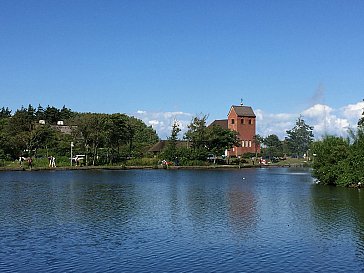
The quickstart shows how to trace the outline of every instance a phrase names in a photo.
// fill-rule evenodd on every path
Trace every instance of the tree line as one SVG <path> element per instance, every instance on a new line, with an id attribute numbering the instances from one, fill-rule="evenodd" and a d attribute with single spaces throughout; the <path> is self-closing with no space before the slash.
<path id="1" fill-rule="evenodd" d="M 258 135 L 255 136 L 255 141 L 261 145 L 261 155 L 266 158 L 272 160 L 288 156 L 295 157 L 308 157 L 310 152 L 310 147 L 313 142 L 314 138 L 313 130 L 313 126 L 307 125 L 302 116 L 299 116 L 294 126 L 291 130 L 287 130 L 286 133 L 287 136 L 281 141 L 278 136 L 274 134 L 269 135 L 265 137 Z"/>
<path id="2" fill-rule="evenodd" d="M 166 149 L 165 148 L 160 157 L 170 161 L 179 161 L 177 163 L 192 165 L 196 165 L 203 164 L 207 159 L 209 154 L 222 155 L 226 149 L 230 149 L 234 146 L 239 145 L 239 141 L 236 132 L 223 128 L 220 126 L 207 126 L 207 115 L 201 115 L 201 117 L 194 117 L 189 125 L 187 130 L 183 137 L 186 145 L 177 145 L 181 143 L 178 135 L 181 130 L 178 121 L 174 121 L 172 128 L 170 137 L 168 137 L 168 143 Z"/>
<path id="3" fill-rule="evenodd" d="M 134 117 L 119 113 L 114 114 L 84 113 L 75 112 L 64 106 L 60 109 L 49 105 L 45 108 L 39 105 L 36 109 L 31 104 L 27 108 L 22 107 L 13 113 L 9 108 L 2 107 L 0 111 L 0 158 L 7 160 L 13 160 L 22 156 L 43 157 L 47 157 L 51 154 L 60 157 L 65 157 L 65 160 L 69 160 L 70 154 L 70 143 L 73 143 L 74 154 L 84 154 L 88 156 L 90 164 L 94 165 L 99 164 L 106 164 L 118 162 L 128 157 L 140 157 L 147 153 L 148 148 L 153 144 L 159 140 L 158 135 L 152 127 L 147 125 L 141 120 Z M 64 126 L 69 128 L 68 132 L 61 132 L 57 126 L 57 121 L 62 121 Z M 41 120 L 45 121 L 40 123 Z"/>
<path id="4" fill-rule="evenodd" d="M 59 109 L 50 105 L 44 108 L 40 105 L 36 108 L 30 105 L 26 107 L 22 107 L 14 112 L 6 107 L 0 108 L 0 159 L 10 161 L 23 157 L 45 158 L 52 155 L 69 163 L 71 142 L 74 154 L 82 154 L 87 156 L 89 165 L 101 165 L 119 163 L 131 158 L 139 158 L 153 157 L 148 152 L 149 148 L 160 140 L 153 128 L 137 118 L 120 113 L 109 114 L 76 112 L 64 106 Z M 256 134 L 253 141 L 257 150 L 261 146 L 261 153 L 245 154 L 245 158 L 258 157 L 263 157 L 273 161 L 287 156 L 302 157 L 306 154 L 310 156 L 313 161 L 313 175 L 323 184 L 348 186 L 364 184 L 364 111 L 356 129 L 349 132 L 349 137 L 325 136 L 322 140 L 313 141 L 313 127 L 308 125 L 300 115 L 293 128 L 286 131 L 286 137 L 281 141 L 277 135 L 272 134 L 265 137 Z M 239 145 L 239 139 L 236 132 L 217 126 L 207 126 L 207 114 L 192 118 L 185 134 L 179 137 L 181 130 L 178 121 L 174 122 L 166 147 L 158 157 L 152 160 L 165 159 L 183 165 L 194 165 L 205 164 L 209 155 L 222 156 L 226 150 Z M 60 131 L 59 127 L 68 127 L 68 132 Z M 64 126 L 57 126 L 57 121 L 63 121 Z M 39 120 L 45 121 L 39 124 Z"/>
<path id="5" fill-rule="evenodd" d="M 179 134 L 180 130 L 178 122 L 174 122 L 167 146 L 162 155 L 165 159 L 170 160 L 177 158 L 183 161 L 206 161 L 208 155 L 220 156 L 224 154 L 225 150 L 230 149 L 234 146 L 239 146 L 240 142 L 236 132 L 223 128 L 217 125 L 211 126 L 206 126 L 207 114 L 200 117 L 194 117 L 188 127 L 188 129 L 182 137 L 190 145 L 178 146 Z M 258 147 L 261 147 L 261 153 L 244 154 L 244 158 L 260 157 L 264 157 L 270 160 L 287 156 L 301 157 L 308 153 L 310 146 L 313 141 L 313 127 L 306 124 L 302 117 L 298 117 L 295 126 L 290 130 L 286 131 L 287 136 L 284 140 L 280 140 L 278 136 L 274 134 L 263 137 L 259 135 L 254 136 L 253 144 L 258 152 Z"/>

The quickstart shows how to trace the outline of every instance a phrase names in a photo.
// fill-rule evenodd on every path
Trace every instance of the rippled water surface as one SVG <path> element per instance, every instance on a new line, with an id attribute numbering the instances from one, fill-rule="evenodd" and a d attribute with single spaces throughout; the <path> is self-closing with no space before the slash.
<path id="1" fill-rule="evenodd" d="M 364 192 L 356 189 L 344 189 L 315 185 L 307 169 L 279 168 L 275 169 L 209 170 L 150 170 L 114 171 L 0 172 L 0 272 L 294 272 L 362 272 L 364 268 Z"/>

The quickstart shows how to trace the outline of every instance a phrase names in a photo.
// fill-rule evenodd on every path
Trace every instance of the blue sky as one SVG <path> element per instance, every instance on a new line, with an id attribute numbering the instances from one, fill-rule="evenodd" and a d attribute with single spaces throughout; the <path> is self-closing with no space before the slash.
<path id="1" fill-rule="evenodd" d="M 265 135 L 276 132 L 282 138 L 286 129 L 291 129 L 296 119 L 301 113 L 314 127 L 318 136 L 326 131 L 343 135 L 349 126 L 353 126 L 362 112 L 364 93 L 364 1 L 353 1 L 232 1 L 164 0 L 132 1 L 24 0 L 0 0 L 0 105 L 14 110 L 28 104 L 61 107 L 65 105 L 75 111 L 112 113 L 119 112 L 137 116 L 154 127 L 162 138 L 169 134 L 170 126 L 174 119 L 179 120 L 184 129 L 194 115 L 209 114 L 209 121 L 225 118 L 232 104 L 239 104 L 242 97 L 245 104 L 253 107 L 258 117 L 258 133 Z"/>

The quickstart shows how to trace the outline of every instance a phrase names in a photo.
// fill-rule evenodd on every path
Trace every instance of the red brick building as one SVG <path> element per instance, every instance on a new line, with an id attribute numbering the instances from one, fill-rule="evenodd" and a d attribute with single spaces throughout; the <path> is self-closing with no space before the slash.
<path id="1" fill-rule="evenodd" d="M 237 132 L 240 142 L 240 146 L 233 147 L 231 150 L 226 151 L 226 155 L 230 157 L 237 157 L 242 155 L 246 153 L 251 153 L 260 152 L 260 146 L 254 142 L 254 137 L 256 134 L 256 116 L 253 110 L 250 106 L 245 106 L 242 105 L 238 106 L 231 106 L 228 116 L 228 120 L 216 120 L 210 125 L 218 125 L 226 129 L 229 129 Z"/>

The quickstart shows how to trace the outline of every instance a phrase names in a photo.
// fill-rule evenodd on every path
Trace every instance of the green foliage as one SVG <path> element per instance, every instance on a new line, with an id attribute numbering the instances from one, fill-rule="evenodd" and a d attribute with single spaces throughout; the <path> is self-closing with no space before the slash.
<path id="1" fill-rule="evenodd" d="M 172 128 L 171 135 L 172 136 L 168 137 L 168 141 L 167 146 L 163 153 L 163 158 L 164 158 L 169 161 L 175 160 L 175 159 L 179 157 L 178 148 L 177 150 L 178 139 L 178 135 L 181 130 L 177 121 L 174 121 Z"/>
<path id="2" fill-rule="evenodd" d="M 50 154 L 58 158 L 63 157 L 67 158 L 66 162 L 70 161 L 70 142 L 74 143 L 73 155 L 80 154 L 84 154 L 88 156 L 88 164 L 113 163 L 119 160 L 126 160 L 127 157 L 143 156 L 151 145 L 158 141 L 158 137 L 155 131 L 150 126 L 146 126 L 141 120 L 122 114 L 77 113 L 72 111 L 64 106 L 60 109 L 48 106 L 45 110 L 40 104 L 37 109 L 30 105 L 26 108 L 22 107 L 16 111 L 12 117 L 9 108 L 2 108 L 0 111 L 0 152 L 7 158 L 16 159 L 20 156 L 42 156 L 46 157 Z M 66 134 L 59 131 L 55 125 L 59 120 L 66 121 L 65 124 L 71 125 L 72 134 Z M 47 124 L 39 124 L 37 120 L 45 120 Z M 99 155 L 101 149 L 103 160 Z"/>
<path id="3" fill-rule="evenodd" d="M 270 158 L 277 157 L 281 157 L 283 154 L 283 147 L 282 143 L 279 139 L 277 135 L 272 134 L 272 135 L 267 136 L 263 141 L 265 147 L 263 150 L 263 155 L 264 155 Z"/>
<path id="4" fill-rule="evenodd" d="M 26 109 L 23 106 L 21 109 L 16 111 L 12 117 L 10 117 L 11 121 L 11 123 L 9 123 L 10 127 L 9 126 L 8 130 L 11 134 L 15 134 L 19 132 L 22 132 L 31 131 L 33 127 L 36 120 L 32 107 L 31 106 Z M 27 110 L 29 109 L 30 111 Z"/>
<path id="5" fill-rule="evenodd" d="M 128 166 L 157 166 L 159 160 L 156 158 L 135 158 L 125 161 L 125 165 Z"/>
<path id="6" fill-rule="evenodd" d="M 147 126 L 143 121 L 134 117 L 128 117 L 128 128 L 129 132 L 127 135 L 130 137 L 128 138 L 129 154 L 130 156 L 134 156 L 141 157 L 145 155 L 150 147 L 154 144 L 160 140 L 155 130 L 151 126 Z"/>
<path id="7" fill-rule="evenodd" d="M 225 150 L 232 148 L 234 146 L 238 146 L 239 144 L 239 140 L 237 134 L 237 132 L 225 129 L 220 126 L 215 125 L 207 128 L 207 132 L 206 147 L 209 152 L 217 156 L 219 156 L 223 155 Z"/>
<path id="8" fill-rule="evenodd" d="M 322 184 L 333 185 L 341 184 L 342 185 L 347 185 L 348 181 L 339 180 L 339 178 L 343 178 L 344 176 L 342 173 L 345 162 L 349 156 L 349 143 L 345 139 L 338 137 L 332 136 L 328 136 L 320 141 L 314 142 L 312 146 L 312 150 L 314 155 L 313 170 L 313 176 L 317 178 Z"/>
<path id="9" fill-rule="evenodd" d="M 188 130 L 185 134 L 185 139 L 192 143 L 192 148 L 196 150 L 200 150 L 204 148 L 206 144 L 207 136 L 207 130 L 206 121 L 207 117 L 208 116 L 204 115 L 201 118 L 197 117 L 197 116 L 193 118 L 191 122 L 188 126 Z"/>
<path id="10" fill-rule="evenodd" d="M 6 107 L 2 107 L 2 109 L 0 111 L 0 119 L 9 118 L 11 115 L 11 111 L 8 107 L 4 108 Z"/>
<path id="11" fill-rule="evenodd" d="M 208 151 L 206 147 L 207 139 L 208 135 L 206 123 L 207 116 L 203 115 L 202 117 L 194 117 L 191 122 L 188 126 L 188 130 L 185 134 L 184 138 L 191 143 L 190 160 L 206 160 L 208 153 Z"/>
<path id="12" fill-rule="evenodd" d="M 313 174 L 322 184 L 330 184 L 342 186 L 349 186 L 361 184 L 364 185 L 364 125 L 363 127 L 364 111 L 363 116 L 359 121 L 357 131 L 351 130 L 349 132 L 349 137 L 347 140 L 337 137 L 329 136 L 320 141 L 313 143 L 312 150 L 314 154 Z"/>
<path id="13" fill-rule="evenodd" d="M 287 144 L 292 154 L 297 156 L 301 156 L 308 151 L 309 148 L 313 140 L 314 135 L 313 134 L 313 127 L 306 124 L 302 117 L 299 117 L 296 122 L 296 125 L 290 130 L 286 131 L 288 136 L 286 139 Z"/>
<path id="14" fill-rule="evenodd" d="M 242 158 L 246 159 L 250 159 L 256 156 L 256 154 L 254 153 L 244 153 L 242 157 Z"/>
<path id="15" fill-rule="evenodd" d="M 89 155 L 90 160 L 89 164 L 95 165 L 100 163 L 103 164 L 107 163 L 112 164 L 126 159 L 132 157 L 141 157 L 146 153 L 148 148 L 158 140 L 158 137 L 156 133 L 152 128 L 147 126 L 140 120 L 134 117 L 130 117 L 124 114 L 117 113 L 112 115 L 91 113 L 84 114 L 79 114 L 77 118 L 73 119 L 78 128 L 75 137 L 81 145 L 81 150 L 83 154 Z M 106 149 L 101 156 L 100 154 L 100 148 Z"/>
<path id="16" fill-rule="evenodd" d="M 226 149 L 229 149 L 238 144 L 239 141 L 236 132 L 226 129 L 225 129 L 220 126 L 214 126 L 206 127 L 206 121 L 207 117 L 208 116 L 204 115 L 200 118 L 195 116 L 188 127 L 188 130 L 185 135 L 185 139 L 186 139 L 191 143 L 192 147 L 190 154 L 190 160 L 206 160 L 207 156 L 212 153 L 217 156 L 222 155 Z"/>
<path id="17" fill-rule="evenodd" d="M 48 105 L 46 109 L 44 111 L 44 116 L 43 116 L 46 122 L 46 123 L 51 124 L 57 124 L 58 121 L 64 120 L 63 117 L 65 117 L 61 115 L 61 111 L 55 107 L 52 106 L 52 107 Z M 41 115 L 41 113 L 39 112 L 40 113 L 36 112 Z M 39 111 L 39 106 L 38 109 Z"/>
<path id="18" fill-rule="evenodd" d="M 45 125 L 43 126 L 39 126 L 34 129 L 29 133 L 27 143 L 27 149 L 30 150 L 35 150 L 39 148 L 46 148 L 49 146 L 56 146 L 56 132 L 49 125 Z"/>
<path id="19" fill-rule="evenodd" d="M 255 157 L 257 157 L 259 149 L 264 140 L 264 138 L 258 134 L 257 134 L 253 136 L 253 139 L 255 151 Z"/>
<path id="20" fill-rule="evenodd" d="M 348 151 L 348 157 L 341 163 L 340 168 L 340 174 L 338 180 L 338 184 L 346 186 L 359 183 L 360 181 L 364 186 L 364 128 L 359 127 L 354 136 L 353 142 L 351 144 Z"/>

